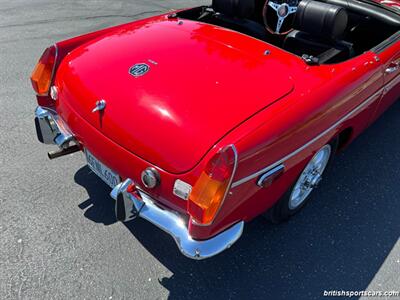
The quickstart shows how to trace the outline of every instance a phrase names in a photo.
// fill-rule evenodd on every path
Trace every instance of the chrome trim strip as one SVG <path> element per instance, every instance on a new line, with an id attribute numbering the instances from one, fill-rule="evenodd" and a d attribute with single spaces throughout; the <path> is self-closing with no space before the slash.
<path id="1" fill-rule="evenodd" d="M 133 202 L 138 212 L 138 216 L 148 221 L 167 233 L 172 236 L 182 254 L 189 258 L 199 260 L 208 258 L 216 255 L 229 248 L 239 239 L 242 234 L 244 226 L 244 222 L 242 221 L 236 224 L 219 234 L 207 240 L 194 240 L 189 233 L 187 224 L 184 218 L 177 213 L 162 208 L 154 203 L 156 202 L 148 195 L 139 190 L 141 198 L 136 197 L 132 194 L 127 192 L 128 186 L 134 182 L 129 178 L 118 185 L 111 191 L 110 196 L 116 200 L 121 193 L 126 197 Z"/>
<path id="2" fill-rule="evenodd" d="M 57 68 L 59 61 L 58 63 L 59 50 L 57 44 L 58 43 L 53 44 L 53 45 L 55 48 L 55 59 L 53 68 L 51 76 L 51 82 L 49 90 L 47 94 L 48 95 L 49 95 L 50 89 L 54 82 L 56 72 Z"/>
<path id="3" fill-rule="evenodd" d="M 388 91 L 392 89 L 395 86 L 400 83 L 400 72 L 398 76 L 397 74 L 397 77 L 393 79 L 387 84 L 386 85 L 384 88 L 384 90 Z"/>
<path id="4" fill-rule="evenodd" d="M 398 31 L 391 36 L 378 45 L 373 48 L 372 49 L 371 51 L 378 54 L 384 51 L 384 50 L 392 45 L 399 40 L 400 36 L 400 31 Z"/>
<path id="5" fill-rule="evenodd" d="M 277 172 L 284 171 L 285 167 L 284 164 L 282 164 L 270 170 L 263 175 L 258 179 L 257 184 L 260 187 L 264 187 L 264 182 L 271 176 L 277 173 Z"/>
<path id="6" fill-rule="evenodd" d="M 293 157 L 324 136 L 348 119 L 368 105 L 373 101 L 377 99 L 374 98 L 385 90 L 386 86 L 376 92 L 365 101 L 358 106 L 330 127 L 308 142 L 296 150 L 290 153 L 278 161 L 252 174 L 237 181 L 232 184 L 232 189 L 257 177 L 275 167 L 283 163 L 287 160 Z M 400 81 L 400 76 L 393 80 Z M 392 80 L 388 85 L 395 84 Z"/>

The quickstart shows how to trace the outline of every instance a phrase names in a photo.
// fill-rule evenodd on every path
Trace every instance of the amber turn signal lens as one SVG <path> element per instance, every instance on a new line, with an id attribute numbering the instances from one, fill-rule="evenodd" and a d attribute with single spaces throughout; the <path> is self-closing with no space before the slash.
<path id="1" fill-rule="evenodd" d="M 31 82 L 34 89 L 38 95 L 42 96 L 48 94 L 52 80 L 53 72 L 56 60 L 56 46 L 51 46 L 45 50 L 37 64 L 34 69 L 31 76 Z"/>
<path id="2" fill-rule="evenodd" d="M 211 224 L 215 218 L 223 202 L 230 187 L 232 179 L 236 169 L 237 161 L 237 154 L 233 144 L 222 149 L 210 160 L 194 186 L 191 192 L 188 203 L 188 211 L 194 221 L 200 224 L 207 225 Z"/>

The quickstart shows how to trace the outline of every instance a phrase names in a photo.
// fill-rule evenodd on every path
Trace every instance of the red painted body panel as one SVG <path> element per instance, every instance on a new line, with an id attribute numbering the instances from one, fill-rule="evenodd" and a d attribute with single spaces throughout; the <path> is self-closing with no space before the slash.
<path id="1" fill-rule="evenodd" d="M 379 55 L 382 65 L 382 69 L 384 84 L 389 86 L 399 77 L 400 71 L 398 70 L 392 73 L 388 73 L 387 70 L 394 67 L 400 65 L 400 54 L 398 45 L 392 45 Z M 396 89 L 396 87 L 391 88 L 387 88 L 383 91 L 384 95 L 379 104 L 373 117 L 371 121 L 375 120 L 393 104 L 399 97 L 398 84 Z"/>
<path id="2" fill-rule="evenodd" d="M 375 54 L 371 53 L 366 54 L 346 63 L 332 66 L 314 67 L 303 66 L 303 70 L 293 75 L 293 79 L 296 83 L 296 90 L 290 95 L 248 121 L 243 127 L 235 131 L 240 161 L 235 180 L 240 179 L 254 173 L 263 168 L 270 165 L 296 150 L 331 126 L 350 111 L 359 105 L 382 87 L 383 81 L 380 66 L 374 59 Z M 381 94 L 377 93 L 375 100 L 357 115 L 341 125 L 334 128 L 325 136 L 289 160 L 285 161 L 285 166 L 288 171 L 270 188 L 260 189 L 256 184 L 257 178 L 232 189 L 232 193 L 226 200 L 223 208 L 217 217 L 216 222 L 225 222 L 224 218 L 231 219 L 241 214 L 248 221 L 272 206 L 283 194 L 294 181 L 302 170 L 307 160 L 319 149 L 328 142 L 339 132 L 348 127 L 353 128 L 353 138 L 360 133 L 367 127 L 369 119 L 375 110 Z M 191 229 L 199 236 L 214 235 L 213 228 L 195 227 Z M 351 72 L 344 72 L 350 68 Z"/>
<path id="3" fill-rule="evenodd" d="M 63 60 L 58 70 L 55 84 L 60 87 L 60 102 L 68 102 L 82 117 L 108 137 L 130 151 L 165 170 L 174 173 L 183 173 L 193 168 L 214 144 L 227 133 L 254 114 L 292 91 L 293 84 L 289 77 L 291 64 L 295 64 L 291 55 L 276 48 L 268 57 L 263 55 L 267 45 L 256 40 L 249 41 L 248 37 L 228 30 L 186 20 L 181 26 L 175 21 L 161 19 L 145 25 L 131 25 L 94 40 L 75 50 Z M 141 61 L 150 65 L 150 70 L 145 76 L 135 77 L 128 73 L 129 68 Z M 102 116 L 91 113 L 96 101 L 101 99 L 107 100 L 107 108 Z M 260 79 L 264 87 L 260 90 Z"/>
<path id="4" fill-rule="evenodd" d="M 376 2 L 384 6 L 388 6 L 389 7 L 400 11 L 400 1 L 398 0 L 373 0 Z"/>
<path id="5" fill-rule="evenodd" d="M 123 177 L 129 177 L 140 183 L 140 171 L 151 165 L 160 171 L 162 184 L 154 190 L 146 191 L 164 205 L 186 215 L 186 202 L 172 194 L 172 187 L 177 178 L 193 185 L 209 159 L 224 145 L 235 144 L 239 158 L 238 168 L 233 181 L 238 181 L 278 161 L 296 151 L 296 155 L 284 160 L 286 173 L 269 188 L 261 189 L 256 184 L 257 177 L 232 188 L 213 224 L 209 226 L 198 226 L 189 221 L 190 233 L 196 239 L 207 239 L 241 220 L 249 221 L 272 206 L 296 179 L 310 156 L 345 128 L 352 128 L 352 140 L 365 129 L 375 117 L 387 108 L 400 93 L 399 73 L 392 74 L 390 78 L 384 74 L 385 69 L 400 53 L 400 41 L 379 53 L 368 52 L 345 62 L 334 65 L 308 66 L 298 57 L 266 43 L 232 31 L 205 24 L 185 20 L 181 26 L 177 20 L 168 20 L 164 15 L 120 26 L 86 38 L 79 38 L 59 43 L 60 49 L 71 49 L 83 43 L 64 58 L 56 74 L 55 83 L 61 91 L 55 108 L 83 146 Z M 158 62 L 144 78 L 134 78 L 128 74 L 129 67 L 149 59 Z M 98 98 L 105 98 L 110 102 L 100 124 L 99 116 L 90 112 Z M 391 83 L 389 91 L 382 88 Z M 263 55 L 268 48 L 270 55 Z"/>

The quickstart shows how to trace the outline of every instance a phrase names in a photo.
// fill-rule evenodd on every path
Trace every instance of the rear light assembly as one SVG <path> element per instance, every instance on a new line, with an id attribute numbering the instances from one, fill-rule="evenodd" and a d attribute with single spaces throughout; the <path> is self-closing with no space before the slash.
<path id="1" fill-rule="evenodd" d="M 199 178 L 193 187 L 188 200 L 188 212 L 192 218 L 197 224 L 204 225 L 209 225 L 213 222 L 225 199 L 230 188 L 237 165 L 237 151 L 233 144 L 226 147 L 218 151 L 210 160 L 201 174 Z"/>
<path id="2" fill-rule="evenodd" d="M 49 92 L 53 77 L 56 64 L 57 56 L 57 49 L 55 45 L 53 45 L 45 50 L 34 69 L 31 76 L 31 82 L 34 89 L 38 96 L 45 96 L 49 94 Z"/>

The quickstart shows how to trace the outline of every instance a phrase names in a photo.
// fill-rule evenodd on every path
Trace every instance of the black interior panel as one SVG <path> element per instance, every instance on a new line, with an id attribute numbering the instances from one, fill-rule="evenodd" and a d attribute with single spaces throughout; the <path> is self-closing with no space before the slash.
<path id="1" fill-rule="evenodd" d="M 314 32 L 300 31 L 290 33 L 286 36 L 276 35 L 272 34 L 265 29 L 262 16 L 262 9 L 266 0 L 213 0 L 213 4 L 209 6 L 204 6 L 195 8 L 178 13 L 177 17 L 182 18 L 200 21 L 235 30 L 272 44 L 300 56 L 308 55 L 317 56 L 322 55 L 326 58 L 326 48 L 331 52 L 328 53 L 335 53 L 333 44 L 326 42 L 327 47 L 320 47 L 321 43 L 325 46 L 324 41 L 318 40 L 318 35 L 312 36 Z M 345 56 L 343 51 L 336 51 L 338 55 L 322 63 L 335 63 L 346 60 L 372 49 L 400 30 L 400 15 L 390 10 L 373 3 L 357 1 L 358 0 L 328 0 L 316 1 L 302 0 L 312 2 L 314 6 L 323 10 L 324 4 L 318 5 L 318 3 L 327 3 L 324 5 L 329 5 L 345 11 L 347 16 L 347 25 L 340 39 L 339 44 L 347 46 L 351 44 L 351 51 L 346 51 Z M 297 47 L 288 47 L 287 38 L 297 36 L 302 39 L 312 39 L 308 46 L 306 42 L 300 45 L 306 45 L 300 52 Z M 327 32 L 335 33 L 336 28 L 323 28 Z M 341 21 L 334 23 L 333 21 L 326 26 L 339 26 Z M 305 24 L 313 24 L 312 20 L 300 20 Z M 297 27 L 296 24 L 288 24 L 289 27 Z M 313 43 L 317 39 L 318 48 L 315 43 Z M 308 12 L 308 17 L 313 15 Z M 273 0 L 277 2 L 284 0 Z M 307 38 L 307 33 L 311 36 Z M 298 19 L 295 15 L 294 20 Z"/>

